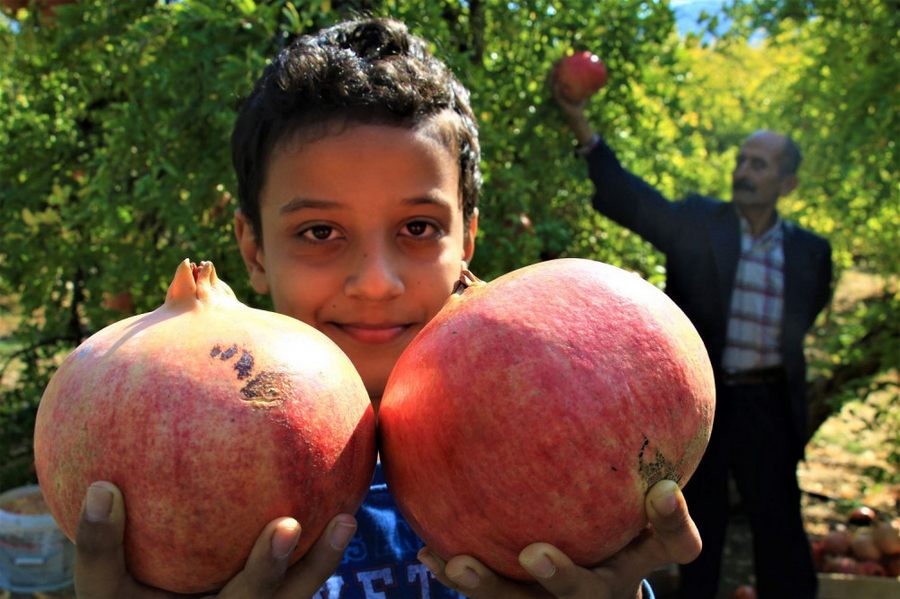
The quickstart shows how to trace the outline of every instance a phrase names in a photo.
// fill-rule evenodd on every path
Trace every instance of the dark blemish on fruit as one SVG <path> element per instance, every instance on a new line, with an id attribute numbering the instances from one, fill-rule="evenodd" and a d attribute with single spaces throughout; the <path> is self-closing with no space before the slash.
<path id="1" fill-rule="evenodd" d="M 220 354 L 222 350 L 221 349 L 217 344 L 211 351 L 210 353 L 210 357 L 215 357 Z"/>
<path id="2" fill-rule="evenodd" d="M 252 372 L 254 365 L 254 358 L 250 353 L 244 350 L 238 362 L 235 364 L 234 368 L 238 373 L 238 379 L 242 380 L 248 377 Z"/>
<path id="3" fill-rule="evenodd" d="M 230 359 L 237 353 L 238 349 L 236 345 L 233 345 L 221 353 L 220 358 L 222 361 L 226 361 Z"/>
<path id="4" fill-rule="evenodd" d="M 617 468 L 614 466 L 610 466 L 612 471 L 618 472 L 618 468 Z"/>
<path id="5" fill-rule="evenodd" d="M 673 464 L 657 449 L 652 461 L 645 461 L 644 453 L 650 442 L 645 434 L 644 439 L 638 456 L 639 466 L 639 473 L 644 480 L 648 489 L 661 480 L 665 479 L 680 482 L 681 476 L 678 471 L 679 464 Z"/>
<path id="6" fill-rule="evenodd" d="M 291 393 L 291 385 L 289 377 L 282 373 L 265 371 L 258 374 L 252 379 L 241 389 L 241 393 L 247 401 L 264 404 L 278 402 Z"/>

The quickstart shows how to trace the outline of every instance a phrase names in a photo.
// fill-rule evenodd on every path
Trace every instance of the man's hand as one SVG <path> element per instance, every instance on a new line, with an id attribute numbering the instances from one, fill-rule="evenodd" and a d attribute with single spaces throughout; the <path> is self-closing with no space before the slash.
<path id="1" fill-rule="evenodd" d="M 314 595 L 339 564 L 345 549 L 356 529 L 356 521 L 351 515 L 340 514 L 331 521 L 322 535 L 301 560 L 288 569 L 288 559 L 298 541 L 301 531 L 299 523 L 292 518 L 279 518 L 269 523 L 259 536 L 243 569 L 216 595 L 222 599 L 253 597 L 305 599 Z M 124 500 L 118 488 L 107 482 L 94 482 L 88 489 L 76 535 L 75 590 L 79 599 L 117 599 L 124 597 L 139 599 L 153 599 L 175 597 L 179 595 L 142 585 L 127 573 L 123 545 L 125 522 Z"/>
<path id="2" fill-rule="evenodd" d="M 559 80 L 558 75 L 558 71 L 559 63 L 556 63 L 549 74 L 548 83 L 553 96 L 560 108 L 569 126 L 572 130 L 580 147 L 585 146 L 589 144 L 593 137 L 593 131 L 586 117 L 584 110 L 588 100 L 584 100 L 579 102 L 573 102 L 567 99 L 562 92 L 562 85 Z"/>
<path id="3" fill-rule="evenodd" d="M 661 481 L 652 487 L 646 497 L 645 506 L 650 524 L 634 541 L 598 567 L 588 569 L 577 566 L 562 552 L 547 543 L 535 543 L 525 548 L 519 555 L 520 564 L 535 577 L 536 583 L 522 583 L 500 577 L 471 556 L 456 556 L 445 563 L 425 547 L 420 551 L 419 558 L 442 583 L 474 599 L 486 599 L 498 597 L 521 599 L 554 597 L 568 599 L 633 599 L 641 596 L 640 581 L 657 568 L 668 563 L 687 563 L 694 560 L 700 554 L 701 542 L 697 529 L 689 515 L 686 503 L 678 485 L 671 481 Z"/>

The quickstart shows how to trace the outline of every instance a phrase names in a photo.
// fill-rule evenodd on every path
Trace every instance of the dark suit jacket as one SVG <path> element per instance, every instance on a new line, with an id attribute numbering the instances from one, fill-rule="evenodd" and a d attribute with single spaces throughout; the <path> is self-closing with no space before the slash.
<path id="1" fill-rule="evenodd" d="M 740 251 L 740 228 L 738 214 L 733 204 L 698 195 L 692 195 L 680 201 L 670 202 L 646 182 L 622 168 L 613 151 L 601 140 L 587 156 L 590 176 L 597 190 L 592 205 L 601 213 L 638 234 L 665 254 L 667 267 L 666 292 L 682 309 L 694 324 L 706 345 L 716 376 L 720 376 L 732 290 Z M 806 369 L 803 347 L 804 336 L 830 298 L 832 273 L 831 248 L 826 240 L 794 224 L 785 221 L 784 242 L 784 315 L 781 333 L 783 364 L 787 373 L 797 448 L 801 456 L 806 439 Z"/>

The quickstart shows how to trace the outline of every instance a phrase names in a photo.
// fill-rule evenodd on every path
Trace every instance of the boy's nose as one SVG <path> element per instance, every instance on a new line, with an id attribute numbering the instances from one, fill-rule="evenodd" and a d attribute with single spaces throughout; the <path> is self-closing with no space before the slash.
<path id="1" fill-rule="evenodd" d="M 398 266 L 394 258 L 388 252 L 381 249 L 362 252 L 357 261 L 356 267 L 352 269 L 345 282 L 345 293 L 350 297 L 372 300 L 384 300 L 399 296 L 403 291 L 403 285 Z"/>

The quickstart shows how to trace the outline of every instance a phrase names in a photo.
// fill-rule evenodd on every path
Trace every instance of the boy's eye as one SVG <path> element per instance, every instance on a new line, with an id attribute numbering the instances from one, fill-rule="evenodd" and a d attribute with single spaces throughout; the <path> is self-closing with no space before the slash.
<path id="1" fill-rule="evenodd" d="M 415 220 L 407 223 L 403 228 L 403 232 L 406 236 L 418 238 L 432 236 L 438 232 L 438 227 L 430 222 L 422 220 Z"/>
<path id="2" fill-rule="evenodd" d="M 311 241 L 325 241 L 338 237 L 334 227 L 327 225 L 313 225 L 300 231 L 300 236 L 305 239 Z"/>

